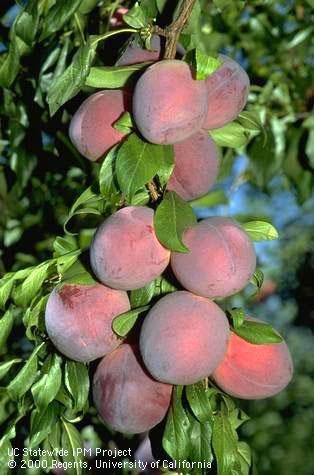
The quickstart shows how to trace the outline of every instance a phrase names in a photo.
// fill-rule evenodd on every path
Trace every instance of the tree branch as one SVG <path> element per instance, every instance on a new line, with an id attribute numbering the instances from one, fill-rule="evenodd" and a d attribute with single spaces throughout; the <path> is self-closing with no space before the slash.
<path id="1" fill-rule="evenodd" d="M 166 37 L 166 43 L 165 50 L 164 59 L 171 59 L 175 58 L 176 52 L 176 47 L 180 34 L 184 27 L 190 16 L 196 0 L 182 0 L 180 11 L 178 16 L 170 25 L 163 29 L 158 26 L 153 27 L 152 32 L 162 36 Z"/>

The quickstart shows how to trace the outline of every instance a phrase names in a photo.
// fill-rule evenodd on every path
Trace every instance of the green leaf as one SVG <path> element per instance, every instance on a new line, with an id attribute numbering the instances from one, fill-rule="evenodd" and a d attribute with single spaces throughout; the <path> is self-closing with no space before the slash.
<path id="1" fill-rule="evenodd" d="M 15 35 L 14 35 L 10 43 L 9 50 L 6 58 L 1 65 L 0 70 L 0 86 L 4 88 L 8 88 L 11 86 L 17 75 L 20 67 L 20 54 Z"/>
<path id="2" fill-rule="evenodd" d="M 51 36 L 58 31 L 61 30 L 65 23 L 72 19 L 74 14 L 79 7 L 83 0 L 57 0 L 56 4 L 50 9 L 45 19 L 44 25 L 40 39 L 41 41 Z"/>
<path id="3" fill-rule="evenodd" d="M 38 359 L 37 355 L 44 345 L 43 343 L 37 347 L 26 362 L 23 367 L 7 387 L 9 393 L 12 399 L 17 400 L 23 396 L 30 388 L 34 382 L 37 376 L 38 364 Z"/>
<path id="4" fill-rule="evenodd" d="M 36 406 L 38 410 L 42 411 L 47 408 L 48 404 L 54 400 L 60 388 L 62 376 L 61 363 L 62 359 L 58 355 L 54 354 L 53 355 L 49 355 L 47 361 L 44 366 L 43 370 L 43 374 L 41 378 L 33 385 L 31 390 L 34 400 Z"/>
<path id="5" fill-rule="evenodd" d="M 4 309 L 7 302 L 10 297 L 13 287 L 14 283 L 14 279 L 8 278 L 8 279 L 0 281 L 0 309 Z"/>
<path id="6" fill-rule="evenodd" d="M 14 365 L 21 362 L 22 360 L 19 358 L 15 358 L 4 362 L 0 364 L 0 380 L 7 374 Z"/>
<path id="7" fill-rule="evenodd" d="M 314 128 L 314 114 L 313 114 L 311 115 L 310 115 L 303 121 L 302 126 L 303 127 L 307 128 L 312 129 Z M 314 5 L 314 0 L 313 1 L 313 7 Z"/>
<path id="8" fill-rule="evenodd" d="M 241 225 L 253 241 L 272 240 L 278 239 L 279 236 L 277 231 L 273 225 L 267 222 L 263 221 L 251 221 Z"/>
<path id="9" fill-rule="evenodd" d="M 29 444 L 31 448 L 37 447 L 44 439 L 46 439 L 54 427 L 57 421 L 57 417 L 59 412 L 59 405 L 57 402 L 53 402 L 44 409 L 42 410 L 37 409 L 33 410 L 31 417 L 30 440 Z"/>
<path id="10" fill-rule="evenodd" d="M 118 150 L 118 146 L 114 146 L 110 150 L 106 156 L 106 158 L 102 163 L 99 173 L 99 185 L 101 194 L 106 198 L 111 201 L 115 201 L 120 196 L 120 192 L 119 187 L 117 180 L 115 167 L 117 156 Z"/>
<path id="11" fill-rule="evenodd" d="M 199 208 L 205 207 L 206 208 L 215 206 L 219 204 L 228 204 L 229 202 L 228 198 L 223 190 L 215 190 L 217 191 L 213 191 L 206 195 L 200 198 L 190 201 L 189 203 L 192 207 Z"/>
<path id="12" fill-rule="evenodd" d="M 65 387 L 63 383 L 62 383 L 58 393 L 56 397 L 56 400 L 62 404 L 66 409 L 65 415 L 66 413 L 66 415 L 70 414 L 72 420 L 73 419 L 77 419 L 77 414 L 73 414 L 73 410 L 74 402 L 72 397 L 69 393 L 67 389 Z"/>
<path id="13" fill-rule="evenodd" d="M 20 13 L 17 17 L 14 25 L 14 29 L 16 36 L 20 38 L 24 43 L 30 47 L 32 47 L 34 41 L 37 33 L 39 22 L 39 8 L 38 1 L 34 0 L 30 0 L 25 7 Z"/>
<path id="14" fill-rule="evenodd" d="M 89 206 L 94 203 L 100 200 L 100 197 L 93 191 L 91 186 L 90 186 L 82 192 L 80 196 L 77 199 L 72 206 L 70 211 L 70 215 L 76 212 L 82 205 L 86 206 L 88 204 Z"/>
<path id="15" fill-rule="evenodd" d="M 129 25 L 134 28 L 138 29 L 146 27 L 148 24 L 148 19 L 145 14 L 145 13 L 141 7 L 137 2 L 127 13 L 123 15 L 123 20 Z"/>
<path id="16" fill-rule="evenodd" d="M 171 147 L 159 145 L 151 144 L 142 140 L 135 134 L 131 134 L 122 144 L 119 148 L 116 163 L 116 170 L 118 182 L 123 193 L 128 196 L 132 196 L 159 172 L 164 167 L 168 167 L 169 157 L 171 153 Z"/>
<path id="17" fill-rule="evenodd" d="M 193 471 L 193 475 L 204 475 L 204 473 L 207 473 L 206 468 L 210 469 L 213 460 L 213 456 L 211 447 L 212 431 L 212 423 L 208 421 L 203 423 L 196 420 L 192 420 L 191 425 L 192 425 L 190 435 L 190 449 L 189 458 L 192 462 L 196 462 L 195 468 Z M 202 461 L 202 468 L 198 468 L 199 461 Z M 210 473 L 210 470 L 207 471 Z"/>
<path id="18" fill-rule="evenodd" d="M 140 0 L 140 4 L 141 8 L 145 15 L 147 19 L 151 20 L 155 19 L 155 18 L 158 13 L 158 9 L 156 4 L 156 0 Z"/>
<path id="19" fill-rule="evenodd" d="M 79 249 L 78 250 L 72 251 L 67 254 L 61 256 L 56 259 L 57 269 L 58 275 L 65 275 L 66 271 L 72 267 L 75 263 L 82 252 L 82 251 L 83 250 Z"/>
<path id="20" fill-rule="evenodd" d="M 102 214 L 99 210 L 91 207 L 84 207 L 86 208 L 81 208 L 76 211 L 71 215 L 68 217 L 64 224 L 64 229 L 67 235 L 71 235 L 73 236 L 79 234 L 70 232 L 67 228 L 69 221 L 75 216 L 91 214 L 94 215 L 101 216 Z"/>
<path id="21" fill-rule="evenodd" d="M 48 261 L 41 264 L 34 269 L 28 276 L 24 281 L 21 286 L 17 288 L 14 297 L 17 304 L 24 307 L 38 294 L 43 284 L 49 273 L 49 269 L 51 265 L 51 261 Z"/>
<path id="22" fill-rule="evenodd" d="M 237 408 L 235 408 L 228 412 L 228 416 L 231 427 L 236 430 L 237 429 L 247 421 L 249 420 L 249 418 L 245 412 L 240 409 L 236 407 Z"/>
<path id="23" fill-rule="evenodd" d="M 193 50 L 188 52 L 185 58 L 188 62 L 190 64 L 195 68 L 196 72 L 196 80 L 205 80 L 209 76 L 215 72 L 223 63 L 221 60 L 214 56 L 210 56 L 202 52 L 198 47 Z"/>
<path id="24" fill-rule="evenodd" d="M 88 285 L 92 285 L 97 283 L 97 282 L 82 264 L 80 261 L 76 261 L 64 274 L 62 278 L 62 284 L 64 283 L 71 284 Z"/>
<path id="25" fill-rule="evenodd" d="M 281 343 L 283 340 L 281 336 L 273 329 L 271 325 L 265 323 L 252 321 L 250 320 L 245 320 L 240 327 L 231 330 L 240 337 L 253 344 L 270 344 Z"/>
<path id="26" fill-rule="evenodd" d="M 280 168 L 282 158 L 281 154 L 277 153 L 275 138 L 271 130 L 267 129 L 266 141 L 265 136 L 259 135 L 250 143 L 247 149 L 247 153 L 249 158 L 249 172 L 252 177 L 251 180 L 261 188 L 266 189 L 269 183 L 275 174 L 277 174 Z"/>
<path id="27" fill-rule="evenodd" d="M 221 11 L 231 6 L 233 1 L 234 0 L 213 0 L 214 5 Z"/>
<path id="28" fill-rule="evenodd" d="M 145 187 L 135 193 L 129 201 L 129 204 L 135 206 L 144 206 L 148 204 L 150 200 L 150 197 L 148 189 Z"/>
<path id="29" fill-rule="evenodd" d="M 132 115 L 131 116 L 130 112 L 126 112 L 114 123 L 113 127 L 117 130 L 123 133 L 128 134 L 131 132 L 134 127 Z"/>
<path id="30" fill-rule="evenodd" d="M 193 37 L 193 36 L 198 34 L 200 29 L 200 19 L 202 16 L 202 8 L 200 0 L 196 0 L 193 7 L 192 11 L 184 27 L 183 32 L 185 35 L 189 35 Z M 177 5 L 176 9 L 174 13 L 174 18 L 176 18 L 177 19 L 179 14 L 182 2 L 178 2 Z"/>
<path id="31" fill-rule="evenodd" d="M 217 465 L 217 475 L 221 475 L 240 474 L 241 466 L 240 466 L 238 450 L 238 439 L 235 430 L 232 429 L 227 415 L 222 412 L 218 412 L 214 417 L 213 432 L 212 443 Z"/>
<path id="32" fill-rule="evenodd" d="M 250 471 L 250 468 L 252 460 L 251 454 L 251 450 L 248 444 L 244 442 L 240 441 L 239 443 L 238 441 L 238 451 L 240 455 L 240 460 L 242 472 L 241 475 L 249 475 Z"/>
<path id="33" fill-rule="evenodd" d="M 168 414 L 165 429 L 163 434 L 162 443 L 163 448 L 171 458 L 178 461 L 187 460 L 190 450 L 190 437 L 191 423 L 186 411 L 183 406 L 182 397 L 183 390 L 182 386 L 174 386 L 172 401 Z"/>
<path id="34" fill-rule="evenodd" d="M 168 0 L 156 0 L 156 3 L 159 13 L 162 13 L 165 7 Z"/>
<path id="35" fill-rule="evenodd" d="M 293 128 L 288 137 L 287 152 L 283 164 L 283 169 L 286 175 L 295 186 L 297 193 L 299 203 L 304 203 L 308 199 L 309 199 L 313 191 L 313 185 L 314 181 L 313 177 L 313 173 L 305 169 L 302 165 L 300 160 L 302 139 L 304 131 L 302 128 Z"/>
<path id="36" fill-rule="evenodd" d="M 245 318 L 245 314 L 243 309 L 241 308 L 233 308 L 227 312 L 230 316 L 232 320 L 233 326 L 236 330 L 237 329 L 243 324 Z"/>
<path id="37" fill-rule="evenodd" d="M 11 332 L 13 327 L 14 319 L 13 311 L 9 309 L 10 310 L 6 311 L 2 318 L 0 320 L 0 352 L 5 346 L 8 338 Z"/>
<path id="38" fill-rule="evenodd" d="M 56 454 L 58 452 L 58 448 L 54 446 L 51 445 L 49 441 L 49 437 L 48 435 L 43 441 L 41 446 L 42 450 L 39 460 L 40 460 L 40 466 L 43 467 L 47 466 L 48 467 L 52 467 L 56 462 L 53 461 L 60 459 L 59 458 Z M 44 467 L 43 470 L 45 473 L 49 473 L 49 468 L 44 470 Z M 56 425 L 55 423 L 52 429 L 53 430 Z M 49 435 L 52 433 L 50 431 Z"/>
<path id="39" fill-rule="evenodd" d="M 314 168 L 314 131 L 313 129 L 309 131 L 309 134 L 306 146 L 306 150 L 305 150 L 309 160 L 309 162 L 312 168 Z"/>
<path id="40" fill-rule="evenodd" d="M 240 148 L 246 145 L 250 141 L 251 136 L 248 130 L 240 124 L 236 122 L 231 122 L 226 125 L 220 128 L 210 130 L 209 134 L 216 144 L 220 146 L 233 148 L 236 149 Z"/>
<path id="41" fill-rule="evenodd" d="M 41 332 L 45 332 L 44 315 L 45 309 L 49 295 L 45 295 L 44 297 L 40 298 L 40 300 L 36 302 L 36 304 L 27 308 L 25 313 L 23 317 L 23 323 L 26 328 L 26 337 L 32 341 L 36 341 L 38 337 L 38 330 Z"/>
<path id="42" fill-rule="evenodd" d="M 8 470 L 8 462 L 10 461 L 14 461 L 14 457 L 13 455 L 9 456 L 9 453 L 13 454 L 12 453 L 12 445 L 10 442 L 9 436 L 8 435 L 4 435 L 0 440 L 0 473 L 2 475 L 6 475 L 9 473 Z M 5 467 L 6 468 L 2 471 L 1 472 L 2 469 L 1 467 Z"/>
<path id="43" fill-rule="evenodd" d="M 60 420 L 59 420 L 52 429 L 49 435 L 48 439 L 51 446 L 58 451 L 62 447 L 61 444 L 61 424 Z"/>
<path id="44" fill-rule="evenodd" d="M 88 75 L 85 81 L 85 85 L 90 87 L 104 89 L 116 89 L 125 87 L 131 80 L 135 80 L 142 71 L 144 69 L 153 63 L 151 62 L 145 62 L 126 66 L 113 66 L 91 67 Z"/>
<path id="45" fill-rule="evenodd" d="M 49 106 L 51 117 L 57 112 L 59 108 L 77 94 L 85 83 L 85 81 L 89 73 L 91 65 L 94 59 L 96 50 L 96 44 L 92 44 L 90 42 L 79 48 L 74 57 L 72 62 L 64 72 L 59 76 L 56 79 L 51 85 L 49 89 L 47 99 Z"/>
<path id="46" fill-rule="evenodd" d="M 12 272 L 8 273 L 1 279 L 0 280 L 0 286 L 4 285 L 9 279 L 11 279 L 15 281 L 25 279 L 32 271 L 32 270 L 36 268 L 37 267 L 31 266 L 24 269 L 22 269 L 16 272 Z"/>
<path id="47" fill-rule="evenodd" d="M 175 192 L 170 191 L 166 193 L 165 198 L 158 207 L 155 215 L 154 224 L 157 237 L 164 246 L 173 251 L 183 252 L 187 252 L 189 251 L 182 241 L 182 235 L 186 229 L 196 224 L 196 218 L 190 205 L 179 197 Z"/>
<path id="48" fill-rule="evenodd" d="M 112 327 L 114 331 L 117 335 L 121 337 L 125 337 L 134 326 L 140 314 L 149 310 L 150 306 L 146 305 L 138 308 L 133 309 L 118 316 L 114 318 L 112 323 Z"/>
<path id="49" fill-rule="evenodd" d="M 163 146 L 164 148 L 164 154 L 162 158 L 162 165 L 159 170 L 158 173 L 158 177 L 160 185 L 163 189 L 166 186 L 173 171 L 175 164 L 175 162 L 174 149 L 172 145 L 167 145 L 169 146 Z"/>
<path id="50" fill-rule="evenodd" d="M 223 62 L 216 57 L 210 56 L 209 56 L 205 54 L 197 48 L 196 51 L 196 79 L 199 80 L 203 80 L 205 79 L 219 69 Z"/>
<path id="51" fill-rule="evenodd" d="M 65 255 L 77 249 L 77 243 L 74 237 L 73 236 L 61 237 L 57 236 L 53 244 L 54 252 L 55 250 L 54 257 L 57 257 Z"/>
<path id="52" fill-rule="evenodd" d="M 262 286 L 264 280 L 264 276 L 263 272 L 260 269 L 256 269 L 250 281 L 251 283 L 257 287 L 258 291 L 259 291 Z M 255 295 L 255 294 L 256 293 L 252 294 Z"/>
<path id="53" fill-rule="evenodd" d="M 154 280 L 148 284 L 144 287 L 139 289 L 133 290 L 130 293 L 130 303 L 132 308 L 137 308 L 148 304 L 151 300 L 155 294 L 156 285 L 156 281 Z"/>
<path id="54" fill-rule="evenodd" d="M 82 214 L 90 214 L 101 215 L 101 213 L 98 208 L 99 208 L 99 203 L 103 201 L 103 197 L 97 194 L 92 191 L 92 187 L 88 187 L 79 197 L 72 206 L 68 216 L 63 225 L 66 234 L 73 236 L 76 233 L 72 233 L 67 230 L 67 226 L 69 222 L 74 216 Z"/>
<path id="55" fill-rule="evenodd" d="M 85 364 L 72 361 L 67 361 L 65 367 L 65 382 L 66 386 L 74 401 L 74 409 L 78 412 L 83 411 L 85 407 L 88 400 L 89 390 L 90 384 L 88 370 Z"/>
<path id="56" fill-rule="evenodd" d="M 211 420 L 213 413 L 212 408 L 209 401 L 208 392 L 205 388 L 203 382 L 198 382 L 200 383 L 193 384 L 186 387 L 186 396 L 189 403 L 191 409 L 195 417 L 201 422 L 206 422 Z"/>
<path id="57" fill-rule="evenodd" d="M 285 42 L 284 47 L 285 49 L 290 50 L 296 47 L 301 44 L 306 40 L 309 38 L 312 38 L 313 34 L 313 27 L 311 26 L 307 28 L 297 32 L 295 36 L 293 37 L 291 41 L 289 41 Z"/>
<path id="58" fill-rule="evenodd" d="M 160 277 L 159 280 L 160 294 L 163 295 L 176 291 L 178 289 L 169 278 L 168 278 L 164 276 L 162 277 Z"/>
<path id="59" fill-rule="evenodd" d="M 63 455 L 63 462 L 67 462 L 69 469 L 67 471 L 69 475 L 82 475 L 83 459 L 81 454 L 83 453 L 83 442 L 80 434 L 73 424 L 70 423 L 63 420 L 62 427 L 62 432 L 61 445 L 65 450 L 67 455 Z M 77 449 L 82 449 L 80 451 Z M 70 468 L 71 466 L 75 468 Z"/>
<path id="60" fill-rule="evenodd" d="M 237 118 L 237 122 L 242 125 L 245 129 L 255 131 L 261 131 L 265 134 L 266 133 L 264 129 L 264 121 L 265 119 L 263 118 L 262 111 L 242 111 Z"/>
<path id="61" fill-rule="evenodd" d="M 6 88 L 10 88 L 16 77 L 19 71 L 21 58 L 25 54 L 29 53 L 36 35 L 37 33 L 39 19 L 38 6 L 38 2 L 35 0 L 31 0 L 23 10 L 19 13 L 14 22 L 10 32 L 10 39 L 9 50 L 5 59 L 2 63 L 0 69 L 0 86 Z"/>

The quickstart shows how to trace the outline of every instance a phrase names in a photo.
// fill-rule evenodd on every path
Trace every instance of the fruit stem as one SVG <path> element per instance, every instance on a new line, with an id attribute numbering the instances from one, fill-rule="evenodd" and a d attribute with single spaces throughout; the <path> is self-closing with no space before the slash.
<path id="1" fill-rule="evenodd" d="M 155 184 L 154 180 L 152 180 L 148 182 L 147 185 L 148 191 L 149 189 L 150 196 L 153 202 L 157 201 L 159 197 L 156 184 Z"/>

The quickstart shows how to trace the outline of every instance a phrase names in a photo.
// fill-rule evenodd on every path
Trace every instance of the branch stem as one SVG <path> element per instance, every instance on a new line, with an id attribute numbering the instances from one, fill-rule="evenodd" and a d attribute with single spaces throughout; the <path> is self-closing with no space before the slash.
<path id="1" fill-rule="evenodd" d="M 157 187 L 154 181 L 155 180 L 152 180 L 148 182 L 147 185 L 148 191 L 149 189 L 150 196 L 153 202 L 156 202 L 158 200 L 159 196 L 157 189 Z"/>
<path id="2" fill-rule="evenodd" d="M 176 52 L 176 47 L 180 34 L 189 18 L 195 4 L 196 0 L 182 0 L 180 11 L 177 18 L 169 25 L 163 29 L 158 26 L 153 26 L 153 33 L 166 37 L 166 43 L 165 50 L 164 59 L 171 59 L 175 58 Z"/>

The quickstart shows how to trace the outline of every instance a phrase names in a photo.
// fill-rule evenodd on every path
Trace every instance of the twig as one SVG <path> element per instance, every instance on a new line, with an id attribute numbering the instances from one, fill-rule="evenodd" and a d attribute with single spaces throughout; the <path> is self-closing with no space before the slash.
<path id="1" fill-rule="evenodd" d="M 176 52 L 176 47 L 180 34 L 184 27 L 190 16 L 196 0 L 183 0 L 182 2 L 180 11 L 178 16 L 170 25 L 163 29 L 158 26 L 153 26 L 152 32 L 162 36 L 166 37 L 166 43 L 165 50 L 164 59 L 171 59 L 175 58 Z"/>
<path id="2" fill-rule="evenodd" d="M 148 190 L 149 190 L 152 201 L 154 202 L 158 200 L 159 196 L 157 189 L 157 187 L 153 179 L 147 183 Z"/>

